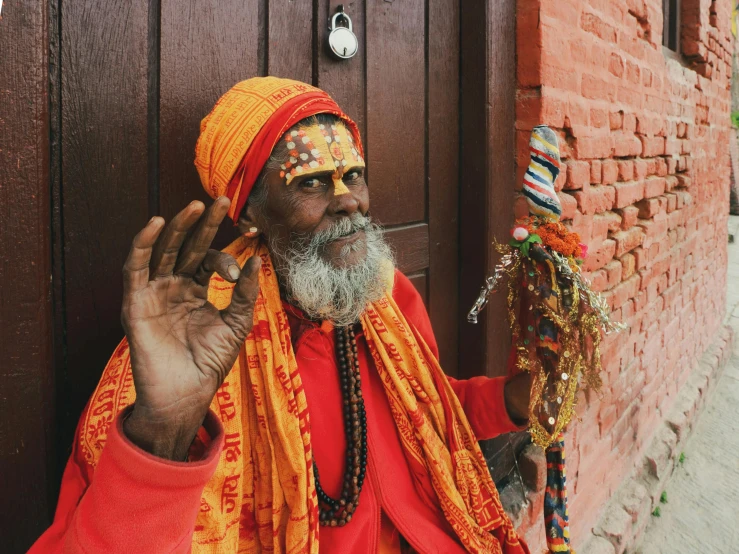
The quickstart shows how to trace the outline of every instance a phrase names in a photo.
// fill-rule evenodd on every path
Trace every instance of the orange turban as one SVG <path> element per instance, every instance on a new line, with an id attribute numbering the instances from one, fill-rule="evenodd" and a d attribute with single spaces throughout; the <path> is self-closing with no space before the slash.
<path id="1" fill-rule="evenodd" d="M 356 140 L 359 151 L 363 156 L 363 150 L 357 126 L 339 107 L 327 93 L 310 85 L 297 81 L 272 77 L 258 77 L 239 82 L 219 99 L 212 110 L 201 122 L 200 135 L 195 148 L 195 164 L 206 192 L 214 199 L 226 194 L 231 200 L 229 215 L 235 223 L 263 167 L 280 137 L 290 128 L 304 118 L 321 113 L 332 113 L 343 120 Z"/>

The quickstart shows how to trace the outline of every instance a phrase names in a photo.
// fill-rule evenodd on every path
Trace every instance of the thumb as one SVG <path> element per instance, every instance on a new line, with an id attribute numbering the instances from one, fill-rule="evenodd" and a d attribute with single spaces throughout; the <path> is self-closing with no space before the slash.
<path id="1" fill-rule="evenodd" d="M 253 324 L 254 305 L 259 291 L 259 272 L 262 264 L 260 256 L 253 256 L 247 261 L 235 286 L 230 305 L 225 309 L 221 311 L 223 321 L 228 325 L 240 341 L 244 340 L 252 328 Z"/>

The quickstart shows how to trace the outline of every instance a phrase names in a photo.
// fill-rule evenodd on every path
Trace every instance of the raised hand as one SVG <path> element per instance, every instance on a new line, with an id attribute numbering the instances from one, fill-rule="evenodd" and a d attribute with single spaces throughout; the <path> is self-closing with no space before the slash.
<path id="1" fill-rule="evenodd" d="M 241 346 L 252 327 L 253 308 L 258 292 L 258 276 L 261 260 L 257 257 L 250 258 L 241 271 L 233 256 L 209 248 L 219 226 L 231 205 L 227 197 L 220 197 L 208 210 L 200 201 L 193 202 L 175 216 L 165 229 L 162 217 L 154 217 L 135 237 L 123 270 L 124 290 L 121 320 L 129 342 L 136 399 L 132 413 L 124 422 L 124 433 L 138 446 L 160 457 L 176 460 L 183 460 L 216 392 L 236 360 Z M 220 312 L 207 299 L 209 278 L 215 272 L 230 282 L 236 282 L 231 304 Z"/>

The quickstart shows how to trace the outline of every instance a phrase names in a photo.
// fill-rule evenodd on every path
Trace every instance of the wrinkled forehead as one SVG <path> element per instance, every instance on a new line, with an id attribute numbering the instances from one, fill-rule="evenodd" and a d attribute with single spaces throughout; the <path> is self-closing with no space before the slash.
<path id="1" fill-rule="evenodd" d="M 332 124 L 313 124 L 291 129 L 281 139 L 287 150 L 280 167 L 280 176 L 288 184 L 297 176 L 330 171 L 340 175 L 352 169 L 365 166 L 364 160 L 359 152 L 354 138 L 348 128 L 342 122 L 338 121 Z"/>

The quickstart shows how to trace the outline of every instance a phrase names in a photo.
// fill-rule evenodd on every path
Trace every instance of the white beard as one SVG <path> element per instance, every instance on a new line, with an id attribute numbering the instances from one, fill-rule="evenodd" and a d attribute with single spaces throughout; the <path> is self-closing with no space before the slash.
<path id="1" fill-rule="evenodd" d="M 357 322 L 364 311 L 367 304 L 377 301 L 385 295 L 387 288 L 386 274 L 394 265 L 393 253 L 384 238 L 383 230 L 360 213 L 356 212 L 349 217 L 342 218 L 330 227 L 309 238 L 294 234 L 285 248 L 273 241 L 269 245 L 277 273 L 280 277 L 288 300 L 298 306 L 312 319 L 329 320 L 337 326 L 346 326 Z M 364 230 L 364 237 L 344 247 L 341 252 L 342 258 L 366 245 L 366 257 L 351 267 L 338 267 L 324 260 L 321 254 L 326 243 L 358 230 Z"/>

